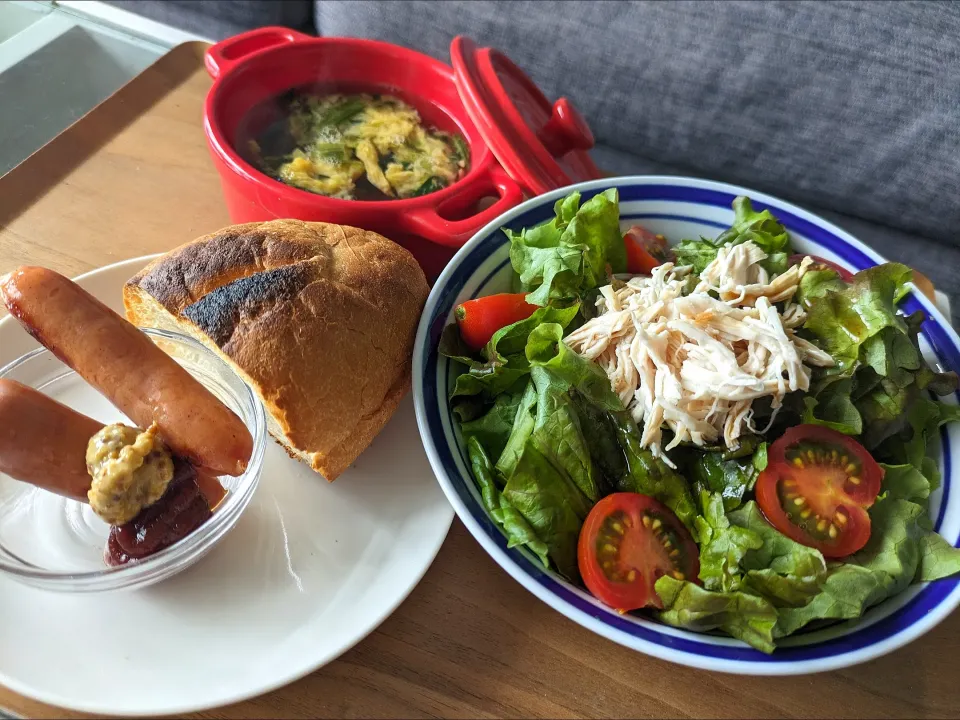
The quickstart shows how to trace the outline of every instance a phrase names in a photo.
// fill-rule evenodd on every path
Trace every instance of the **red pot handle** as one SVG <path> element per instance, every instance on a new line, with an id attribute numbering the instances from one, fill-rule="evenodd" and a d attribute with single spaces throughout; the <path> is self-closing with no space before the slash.
<path id="1" fill-rule="evenodd" d="M 205 54 L 205 66 L 211 77 L 215 80 L 226 72 L 240 60 L 266 49 L 280 45 L 311 39 L 311 36 L 291 29 L 278 26 L 271 26 L 256 29 L 230 37 L 208 48 Z"/>
<path id="2" fill-rule="evenodd" d="M 491 166 L 487 172 L 453 198 L 442 203 L 439 207 L 452 203 L 468 205 L 493 194 L 499 195 L 498 199 L 489 207 L 472 216 L 458 220 L 447 220 L 440 215 L 437 207 L 422 208 L 404 213 L 402 220 L 408 232 L 421 236 L 435 243 L 456 248 L 460 247 L 481 228 L 504 212 L 520 203 L 523 199 L 523 192 L 519 185 L 499 166 Z"/>

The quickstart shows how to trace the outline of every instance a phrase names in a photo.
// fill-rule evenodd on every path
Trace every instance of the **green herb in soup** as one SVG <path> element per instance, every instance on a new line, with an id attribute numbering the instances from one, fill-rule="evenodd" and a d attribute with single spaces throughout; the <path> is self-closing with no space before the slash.
<path id="1" fill-rule="evenodd" d="M 468 169 L 469 153 L 463 138 L 425 126 L 417 111 L 397 98 L 377 95 L 319 95 L 306 92 L 294 92 L 284 101 L 283 118 L 247 144 L 255 162 L 265 173 L 291 186 L 330 197 L 363 200 L 403 199 L 421 196 L 445 188 L 460 178 Z"/>

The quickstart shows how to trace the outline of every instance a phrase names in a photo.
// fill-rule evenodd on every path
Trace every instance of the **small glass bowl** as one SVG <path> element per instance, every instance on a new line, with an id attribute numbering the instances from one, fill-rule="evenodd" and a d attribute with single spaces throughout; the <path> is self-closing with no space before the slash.
<path id="1" fill-rule="evenodd" d="M 252 497 L 260 478 L 267 435 L 264 408 L 252 390 L 222 359 L 193 338 L 178 333 L 144 328 L 141 330 L 239 416 L 253 437 L 253 452 L 246 471 L 238 477 L 223 476 L 219 479 L 229 493 L 205 523 L 179 542 L 147 558 L 118 567 L 107 567 L 103 558 L 109 527 L 85 505 L 0 474 L 0 573 L 22 583 L 47 590 L 72 593 L 139 588 L 164 580 L 195 563 L 232 529 Z M 45 348 L 38 348 L 0 369 L 0 377 L 20 382 L 106 424 L 129 421 L 82 378 Z"/>

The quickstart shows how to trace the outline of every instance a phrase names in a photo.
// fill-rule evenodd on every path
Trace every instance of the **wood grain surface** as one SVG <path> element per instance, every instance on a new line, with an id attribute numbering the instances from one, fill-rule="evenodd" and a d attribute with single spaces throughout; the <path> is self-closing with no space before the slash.
<path id="1" fill-rule="evenodd" d="M 960 712 L 960 613 L 956 613 L 922 639 L 879 660 L 847 670 L 799 677 L 758 679 L 688 669 L 624 649 L 579 627 L 529 594 L 486 555 L 457 520 L 436 561 L 407 601 L 374 633 L 348 653 L 303 680 L 251 701 L 198 714 L 205 718 L 324 717 L 606 717 L 828 717 L 832 718 L 957 717 Z M 202 68 L 202 44 L 189 44 L 176 49 L 0 181 L 0 274 L 22 263 L 43 264 L 70 275 L 129 258 L 165 250 L 229 223 L 202 131 L 200 110 L 210 82 Z M 0 686 L 0 707 L 28 717 L 83 717 L 25 699 Z"/>

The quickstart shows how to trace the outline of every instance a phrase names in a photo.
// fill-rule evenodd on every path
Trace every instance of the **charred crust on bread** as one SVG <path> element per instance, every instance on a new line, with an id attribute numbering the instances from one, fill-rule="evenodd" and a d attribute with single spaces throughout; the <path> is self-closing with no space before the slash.
<path id="1" fill-rule="evenodd" d="M 225 346 L 243 317 L 258 316 L 262 308 L 281 302 L 292 302 L 304 287 L 312 281 L 317 273 L 304 263 L 276 268 L 241 278 L 216 289 L 185 308 L 182 313 L 215 342 L 221 348 Z"/>
<path id="2" fill-rule="evenodd" d="M 298 221 L 277 221 L 269 223 L 251 223 L 227 227 L 178 248 L 148 266 L 129 281 L 127 285 L 136 285 L 175 315 L 182 313 L 185 308 L 223 284 L 275 267 L 279 267 L 313 258 L 324 258 L 329 255 L 329 244 L 306 224 Z M 297 240 L 290 240 L 286 235 L 292 235 Z"/>

